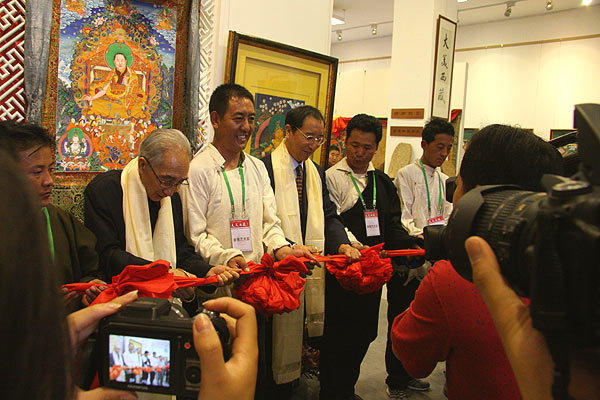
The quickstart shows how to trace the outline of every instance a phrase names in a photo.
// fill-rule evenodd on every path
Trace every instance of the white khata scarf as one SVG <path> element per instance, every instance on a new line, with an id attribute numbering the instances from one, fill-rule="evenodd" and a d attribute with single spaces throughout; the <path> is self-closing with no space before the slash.
<path id="1" fill-rule="evenodd" d="M 160 201 L 160 209 L 153 234 L 149 216 L 148 199 L 146 191 L 139 176 L 138 164 L 139 158 L 135 157 L 124 169 L 121 176 L 121 185 L 123 192 L 123 214 L 125 225 L 126 251 L 136 256 L 152 261 L 162 259 L 171 262 L 171 268 L 176 268 L 176 246 L 171 198 L 167 196 Z"/>
<path id="2" fill-rule="evenodd" d="M 296 176 L 291 159 L 284 140 L 272 153 L 272 160 L 277 210 L 277 215 L 281 221 L 281 226 L 286 237 L 296 243 L 314 247 L 320 250 L 324 250 L 324 220 L 321 178 L 314 163 L 310 160 L 304 161 L 305 175 L 305 185 L 308 204 L 307 208 L 306 241 L 302 237 L 300 211 L 296 181 Z M 273 374 L 275 382 L 279 384 L 290 382 L 300 377 L 304 318 L 304 308 L 306 303 L 307 322 L 309 337 L 319 336 L 323 335 L 324 319 L 324 298 L 325 282 L 324 267 L 314 269 L 311 276 L 307 276 L 304 290 L 300 297 L 300 308 L 287 314 L 273 315 Z"/>

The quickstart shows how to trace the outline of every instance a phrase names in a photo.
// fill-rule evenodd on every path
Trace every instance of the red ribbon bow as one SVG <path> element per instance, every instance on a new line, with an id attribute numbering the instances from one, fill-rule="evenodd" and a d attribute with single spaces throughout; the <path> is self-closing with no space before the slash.
<path id="1" fill-rule="evenodd" d="M 280 314 L 298 309 L 300 305 L 299 297 L 306 280 L 299 275 L 308 273 L 308 269 L 301 259 L 291 256 L 287 257 L 281 261 L 275 262 L 269 254 L 264 254 L 261 260 L 261 264 L 248 263 L 251 273 L 256 274 L 241 283 L 234 291 L 236 297 L 253 306 L 257 311 L 267 315 Z"/>

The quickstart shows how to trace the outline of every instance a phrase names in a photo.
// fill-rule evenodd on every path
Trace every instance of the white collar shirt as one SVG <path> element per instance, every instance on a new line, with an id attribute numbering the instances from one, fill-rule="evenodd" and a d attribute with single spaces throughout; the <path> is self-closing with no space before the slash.
<path id="1" fill-rule="evenodd" d="M 180 191 L 184 208 L 184 219 L 187 236 L 196 250 L 210 265 L 225 265 L 231 258 L 241 255 L 248 261 L 259 262 L 265 250 L 272 254 L 276 250 L 289 244 L 285 238 L 277 216 L 275 199 L 266 168 L 262 161 L 245 153 L 242 163 L 245 181 L 245 207 L 246 215 L 243 215 L 241 179 L 237 168 L 226 172 L 234 199 L 235 211 L 234 219 L 249 218 L 252 244 L 252 252 L 244 252 L 233 248 L 231 240 L 230 221 L 232 217 L 232 210 L 229 194 L 222 170 L 226 161 L 211 143 L 207 148 L 195 156 L 190 165 L 189 174 L 189 185 Z"/>
<path id="2" fill-rule="evenodd" d="M 350 176 L 350 172 L 354 177 L 361 194 L 368 184 L 368 174 L 375 170 L 374 165 L 370 162 L 366 173 L 362 174 L 355 174 L 347 162 L 347 158 L 345 157 L 326 171 L 326 180 L 331 200 L 336 205 L 338 214 L 342 214 L 352 208 L 359 199 L 359 195 Z M 354 235 L 346 228 L 349 239 L 352 243 L 358 242 Z M 372 207 L 372 204 L 367 204 L 367 207 Z"/>
<path id="3" fill-rule="evenodd" d="M 446 194 L 445 185 L 448 176 L 441 172 L 440 168 L 433 168 L 424 164 L 425 171 L 427 178 L 426 184 L 419 158 L 416 161 L 402 168 L 398 173 L 394 181 L 401 202 L 402 210 L 402 224 L 409 234 L 413 236 L 422 235 L 424 227 L 428 225 L 428 219 L 442 215 L 446 223 L 452 211 L 452 204 L 445 199 Z M 427 189 L 429 189 L 429 197 L 431 201 L 431 212 L 429 212 Z M 442 206 L 440 211 L 439 207 L 439 200 L 441 195 L 442 201 Z M 440 191 L 440 178 L 441 180 L 441 194 Z"/>
<path id="4" fill-rule="evenodd" d="M 131 352 L 127 351 L 123 354 L 123 358 L 124 364 L 128 367 L 137 367 L 141 366 L 141 364 L 139 360 L 139 356 L 137 352 Z"/>

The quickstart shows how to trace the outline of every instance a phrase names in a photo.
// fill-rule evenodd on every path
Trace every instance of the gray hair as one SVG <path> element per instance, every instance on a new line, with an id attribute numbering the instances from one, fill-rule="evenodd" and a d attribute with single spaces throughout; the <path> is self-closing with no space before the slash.
<path id="1" fill-rule="evenodd" d="M 176 129 L 158 129 L 153 131 L 141 141 L 139 156 L 145 158 L 152 164 L 157 165 L 161 165 L 164 153 L 168 151 L 180 151 L 185 152 L 191 161 L 191 147 L 188 139 L 182 132 Z"/>

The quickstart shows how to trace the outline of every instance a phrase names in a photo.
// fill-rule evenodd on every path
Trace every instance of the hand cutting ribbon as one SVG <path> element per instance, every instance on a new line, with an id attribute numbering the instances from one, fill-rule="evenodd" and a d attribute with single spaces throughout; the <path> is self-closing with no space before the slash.
<path id="1" fill-rule="evenodd" d="M 270 255 L 265 254 L 261 260 L 261 264 L 248 263 L 250 271 L 240 273 L 249 276 L 234 290 L 237 297 L 255 307 L 257 311 L 270 315 L 292 311 L 299 307 L 299 297 L 304 287 L 305 281 L 303 277 L 309 272 L 305 264 L 309 259 L 290 256 L 276 263 Z M 207 278 L 193 278 L 174 276 L 170 271 L 169 263 L 161 259 L 147 265 L 139 266 L 132 265 L 125 267 L 121 273 L 113 278 L 107 289 L 100 293 L 92 304 L 103 303 L 137 289 L 140 297 L 153 297 L 170 298 L 173 291 L 180 288 L 218 284 L 218 275 Z M 380 289 L 391 277 L 391 262 L 387 259 L 383 259 L 379 256 L 384 243 L 360 251 L 363 256 L 360 261 L 348 265 L 346 257 L 342 255 L 324 256 L 315 255 L 317 261 L 326 263 L 328 271 L 335 276 L 344 288 L 360 294 L 369 293 Z M 424 250 L 386 250 L 387 257 L 423 255 Z M 83 294 L 87 289 L 100 284 L 92 283 L 72 283 L 61 287 Z"/>

